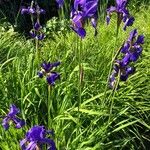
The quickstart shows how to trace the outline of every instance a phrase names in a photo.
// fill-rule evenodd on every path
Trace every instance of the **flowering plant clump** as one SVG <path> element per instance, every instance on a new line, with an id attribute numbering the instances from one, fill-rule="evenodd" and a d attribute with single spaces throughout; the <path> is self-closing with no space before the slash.
<path id="1" fill-rule="evenodd" d="M 135 68 L 128 65 L 132 62 L 138 61 L 137 60 L 141 54 L 143 49 L 141 45 L 144 44 L 144 36 L 142 35 L 138 35 L 137 31 L 135 28 L 134 30 L 130 32 L 130 35 L 128 39 L 123 45 L 120 50 L 120 52 L 124 54 L 122 60 L 115 60 L 114 69 L 109 79 L 109 84 L 111 88 L 114 88 L 116 84 L 116 76 L 117 78 L 118 74 L 121 81 L 126 81 L 128 79 L 129 75 L 134 73 L 135 72 Z"/>
<path id="2" fill-rule="evenodd" d="M 39 72 L 37 73 L 40 78 L 43 78 L 43 76 L 46 76 L 47 83 L 50 85 L 55 85 L 55 80 L 59 79 L 60 77 L 60 75 L 56 72 L 52 71 L 54 67 L 56 67 L 60 65 L 60 62 L 50 63 L 51 62 L 46 63 L 48 62 L 43 62 L 41 65 L 41 69 L 42 67 L 41 71 L 37 71 Z"/>
<path id="3" fill-rule="evenodd" d="M 127 0 L 116 0 L 116 6 L 111 6 L 111 7 L 107 9 L 107 17 L 106 21 L 107 19 L 107 24 L 109 24 L 111 15 L 114 11 L 115 12 L 117 13 L 118 21 L 118 25 L 119 27 L 122 20 L 124 22 L 124 26 L 123 28 L 125 31 L 127 26 L 132 26 L 133 23 L 135 19 L 130 15 L 128 10 L 127 9 Z"/>
<path id="4" fill-rule="evenodd" d="M 25 139 L 24 138 L 21 142 L 20 140 L 20 145 L 22 150 L 31 150 L 42 149 L 43 145 L 45 144 L 49 145 L 47 147 L 48 150 L 56 150 L 56 147 L 54 141 L 51 139 L 46 137 L 48 133 L 49 134 L 53 135 L 53 132 L 49 130 L 46 130 L 44 126 L 40 126 L 36 125 L 32 127 L 26 134 Z"/>
<path id="5" fill-rule="evenodd" d="M 41 9 L 37 3 L 34 3 L 32 0 L 31 5 L 32 6 L 30 6 L 26 8 L 27 7 L 22 7 L 21 10 L 21 14 L 29 14 L 31 16 L 31 20 L 33 25 L 33 28 L 30 32 L 30 36 L 35 39 L 39 40 L 43 40 L 45 37 L 44 33 L 42 31 L 42 26 L 40 24 L 40 16 L 41 14 L 45 14 L 46 13 L 44 9 Z M 36 17 L 36 21 L 34 23 L 34 21 Z"/>
<path id="6" fill-rule="evenodd" d="M 92 26 L 94 27 L 95 31 L 95 36 L 97 33 L 96 27 L 97 25 L 97 18 L 98 18 L 97 14 L 98 4 L 98 0 L 75 0 L 74 3 L 73 7 L 72 8 L 70 16 L 71 18 L 72 23 L 71 27 L 73 30 L 74 31 L 82 38 L 84 38 L 86 36 L 86 32 L 84 28 L 85 21 L 89 18 L 90 18 Z"/>
<path id="7" fill-rule="evenodd" d="M 19 128 L 18 129 L 24 126 L 25 125 L 25 121 L 24 120 L 19 118 L 18 116 L 17 118 L 17 114 L 21 111 L 13 104 L 11 106 L 10 104 L 10 109 L 9 113 L 5 116 L 3 118 L 2 125 L 6 131 L 7 130 L 9 129 L 9 123 L 12 122 L 13 122 L 14 125 L 15 123 L 15 128 Z"/>

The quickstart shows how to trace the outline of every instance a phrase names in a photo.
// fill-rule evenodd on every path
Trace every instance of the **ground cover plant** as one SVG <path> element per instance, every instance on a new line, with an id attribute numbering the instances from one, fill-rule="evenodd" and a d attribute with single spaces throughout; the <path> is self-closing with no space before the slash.
<path id="1" fill-rule="evenodd" d="M 61 21 L 59 18 L 47 23 L 45 28 L 40 25 L 40 15 L 45 15 L 44 8 L 39 8 L 36 2 L 32 1 L 30 10 L 26 7 L 22 7 L 21 16 L 30 15 L 33 27 L 30 32 L 32 38 L 26 38 L 24 35 L 14 31 L 14 27 L 9 24 L 5 18 L 0 21 L 0 96 L 0 119 L 1 123 L 0 128 L 0 149 L 5 150 L 17 150 L 21 149 L 30 150 L 52 149 L 65 150 L 79 150 L 138 149 L 149 149 L 150 141 L 150 124 L 149 119 L 150 105 L 149 101 L 150 95 L 150 79 L 150 63 L 149 59 L 150 53 L 150 37 L 149 39 L 150 31 L 150 16 L 149 18 L 150 8 L 141 5 L 140 12 L 131 11 L 132 6 L 121 5 L 120 1 L 116 1 L 117 5 L 108 8 L 106 12 L 106 19 L 102 20 L 103 16 L 97 16 L 97 1 L 93 1 L 92 9 L 85 10 L 81 1 L 76 1 L 75 5 L 70 17 L 72 24 L 68 21 L 64 21 L 63 29 L 59 25 Z M 50 26 L 55 21 L 58 26 L 58 31 L 52 32 Z M 62 1 L 56 1 L 60 4 L 59 12 L 63 8 Z M 128 8 L 130 15 L 126 13 Z M 80 9 L 78 5 L 82 6 Z"/>

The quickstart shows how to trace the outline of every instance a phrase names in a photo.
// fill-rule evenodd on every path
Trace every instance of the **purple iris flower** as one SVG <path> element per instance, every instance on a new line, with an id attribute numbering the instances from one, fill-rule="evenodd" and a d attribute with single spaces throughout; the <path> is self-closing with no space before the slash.
<path id="1" fill-rule="evenodd" d="M 85 21 L 88 19 L 92 20 L 91 21 L 91 23 L 95 30 L 95 36 L 97 32 L 96 28 L 97 26 L 97 14 L 98 0 L 75 0 L 74 3 L 74 5 L 71 11 L 71 15 L 70 15 L 72 23 L 71 27 L 73 30 L 74 31 L 82 38 L 84 38 L 86 36 L 86 32 L 84 28 Z"/>
<path id="2" fill-rule="evenodd" d="M 111 15 L 113 12 L 116 12 L 118 17 L 117 26 L 119 27 L 122 20 L 124 22 L 124 26 L 123 28 L 125 31 L 127 26 L 132 26 L 133 23 L 135 19 L 133 18 L 135 17 L 130 16 L 129 11 L 127 9 L 127 0 L 116 0 L 116 6 L 111 6 L 111 7 L 107 9 L 107 17 L 106 19 L 107 25 L 109 24 Z"/>
<path id="3" fill-rule="evenodd" d="M 2 125 L 6 131 L 7 130 L 9 129 L 9 123 L 12 122 L 15 124 L 15 128 L 18 128 L 19 129 L 25 125 L 25 121 L 24 120 L 17 117 L 17 114 L 21 112 L 20 111 L 13 103 L 11 106 L 10 104 L 10 110 L 8 114 L 4 117 L 3 118 Z"/>
<path id="4" fill-rule="evenodd" d="M 40 8 L 38 4 L 36 2 L 32 3 L 33 2 L 32 0 L 31 4 L 32 5 L 27 8 L 23 7 L 21 9 L 21 14 L 30 14 L 33 18 L 33 14 L 35 18 L 36 15 L 36 21 L 34 25 L 32 30 L 29 32 L 31 37 L 34 39 L 41 40 L 43 40 L 45 37 L 44 33 L 42 31 L 42 26 L 40 24 L 40 14 L 45 14 L 45 10 Z"/>
<path id="5" fill-rule="evenodd" d="M 44 39 L 46 37 L 44 33 L 40 31 L 41 26 L 38 30 L 38 27 L 33 27 L 37 29 L 32 29 L 29 33 L 32 38 L 35 39 L 39 40 L 40 41 Z"/>
<path id="6" fill-rule="evenodd" d="M 138 37 L 138 34 L 137 29 L 134 29 L 134 30 L 130 32 L 130 35 L 128 39 L 125 43 L 121 50 L 121 52 L 125 54 L 124 59 L 128 59 L 128 61 L 133 62 L 137 61 L 137 60 L 141 54 L 143 49 L 142 46 L 143 43 L 144 45 L 144 37 L 143 35 L 139 35 Z"/>
<path id="7" fill-rule="evenodd" d="M 42 68 L 40 72 L 39 70 L 37 74 L 39 78 L 44 78 L 42 77 L 46 76 L 46 80 L 48 84 L 53 86 L 54 84 L 55 86 L 55 81 L 58 79 L 60 79 L 60 74 L 58 74 L 58 73 L 53 71 L 53 69 L 60 65 L 60 62 L 59 61 L 57 62 L 52 63 L 48 62 L 44 62 L 41 64 L 41 68 Z"/>
<path id="8" fill-rule="evenodd" d="M 109 79 L 109 84 L 110 88 L 114 88 L 116 84 L 116 79 L 119 75 L 119 79 L 122 81 L 126 81 L 128 79 L 129 75 L 133 74 L 135 71 L 135 67 L 132 67 L 128 65 L 132 62 L 138 61 L 137 60 L 140 56 L 142 52 L 143 48 L 142 49 L 142 44 L 144 44 L 144 36 L 142 35 L 138 35 L 137 29 L 135 29 L 131 31 L 129 36 L 126 42 L 125 41 L 122 47 L 121 46 L 120 52 L 123 53 L 123 56 L 121 60 L 116 60 L 114 66 L 112 73 Z"/>
<path id="9" fill-rule="evenodd" d="M 20 140 L 20 145 L 22 150 L 31 150 L 42 149 L 43 145 L 47 144 L 45 145 L 47 145 L 47 150 L 56 150 L 55 142 L 52 139 L 45 137 L 49 134 L 53 135 L 53 132 L 49 130 L 46 130 L 44 126 L 39 126 L 37 125 L 33 127 L 26 133 L 25 140 L 24 138 L 21 142 Z"/>
<path id="10" fill-rule="evenodd" d="M 59 8 L 63 6 L 64 4 L 64 0 L 56 0 L 57 4 L 58 4 Z"/>
<path id="11" fill-rule="evenodd" d="M 22 6 L 24 7 L 21 7 L 21 14 L 35 14 L 36 13 L 36 9 L 31 7 L 30 6 L 26 8 L 27 7 Z"/>
<path id="12" fill-rule="evenodd" d="M 109 79 L 109 85 L 111 89 L 112 87 L 112 89 L 116 86 L 117 78 L 119 75 L 119 79 L 122 81 L 126 81 L 128 79 L 129 75 L 133 74 L 135 72 L 135 68 L 133 67 L 128 66 L 128 64 L 122 60 L 116 60 L 116 62 L 114 66 L 114 69 Z"/>
<path id="13" fill-rule="evenodd" d="M 30 6 L 26 8 L 27 7 L 22 6 L 21 9 L 21 14 L 26 14 L 35 15 L 44 14 L 47 12 L 45 10 L 40 8 L 39 5 L 36 4 L 36 5 L 32 7 Z"/>
<path id="14" fill-rule="evenodd" d="M 49 85 L 55 85 L 55 80 L 60 79 L 60 75 L 59 74 L 55 72 L 51 72 L 46 78 L 47 81 Z"/>

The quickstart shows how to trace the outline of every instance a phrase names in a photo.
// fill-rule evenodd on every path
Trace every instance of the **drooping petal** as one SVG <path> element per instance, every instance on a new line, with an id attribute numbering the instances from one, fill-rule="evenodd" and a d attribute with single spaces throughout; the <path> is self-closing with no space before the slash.
<path id="1" fill-rule="evenodd" d="M 38 75 L 39 78 L 43 78 L 44 75 L 42 71 L 38 71 L 37 75 Z"/>
<path id="2" fill-rule="evenodd" d="M 27 8 L 23 7 L 21 7 L 21 14 L 29 14 L 29 10 Z"/>
<path id="3" fill-rule="evenodd" d="M 112 6 L 111 7 L 107 9 L 107 13 L 106 20 L 108 26 L 110 22 L 110 20 L 111 14 L 116 11 L 116 7 Z"/>
<path id="4" fill-rule="evenodd" d="M 129 74 L 133 74 L 135 72 L 135 68 L 133 67 L 128 67 L 126 71 L 128 75 Z"/>
<path id="5" fill-rule="evenodd" d="M 28 10 L 29 14 L 35 14 L 36 12 L 35 8 L 28 7 Z"/>
<path id="6" fill-rule="evenodd" d="M 122 62 L 123 66 L 127 66 L 130 62 L 130 58 L 132 56 L 128 53 L 123 57 Z"/>
<path id="7" fill-rule="evenodd" d="M 5 117 L 2 122 L 2 125 L 5 130 L 8 130 L 9 128 L 9 119 L 10 121 L 9 117 Z"/>
<path id="8" fill-rule="evenodd" d="M 36 36 L 36 34 L 34 30 L 31 30 L 29 33 L 32 38 L 35 38 Z"/>
<path id="9" fill-rule="evenodd" d="M 121 51 L 121 53 L 125 53 L 124 54 L 128 52 L 130 47 L 130 46 L 129 42 L 127 42 L 122 46 Z"/>
<path id="10" fill-rule="evenodd" d="M 51 86 L 55 85 L 55 80 L 59 79 L 60 77 L 60 75 L 59 74 L 55 72 L 51 72 L 51 74 L 46 77 L 46 79 L 49 85 L 53 85 Z"/>
<path id="11" fill-rule="evenodd" d="M 43 9 L 41 9 L 39 10 L 40 14 L 46 14 L 46 11 Z"/>
<path id="12" fill-rule="evenodd" d="M 106 22 L 108 26 L 110 22 L 110 15 L 107 15 L 106 18 Z"/>
<path id="13" fill-rule="evenodd" d="M 122 81 L 126 81 L 128 78 L 128 73 L 124 73 L 126 74 L 121 74 L 120 77 L 121 82 Z"/>
<path id="14" fill-rule="evenodd" d="M 74 15 L 73 19 L 72 17 L 72 22 L 75 27 L 78 28 L 82 28 L 83 24 L 83 18 L 81 13 L 77 13 L 79 14 Z"/>
<path id="15" fill-rule="evenodd" d="M 35 150 L 35 149 L 37 146 L 36 142 L 34 141 L 32 141 L 27 145 L 26 150 Z"/>
<path id="16" fill-rule="evenodd" d="M 26 138 L 20 141 L 20 146 L 22 150 L 26 150 L 26 145 L 27 139 Z"/>
<path id="17" fill-rule="evenodd" d="M 46 138 L 44 138 L 40 140 L 40 142 L 48 145 L 48 150 L 56 150 L 56 148 L 55 144 L 53 140 Z"/>
<path id="18" fill-rule="evenodd" d="M 71 29 L 75 32 L 82 38 L 84 38 L 86 36 L 86 32 L 84 28 L 76 28 L 72 26 L 71 25 Z"/>
<path id="19" fill-rule="evenodd" d="M 43 33 L 39 33 L 35 38 L 41 41 L 42 40 L 45 38 L 45 34 Z"/>
<path id="20" fill-rule="evenodd" d="M 109 78 L 109 86 L 112 90 L 115 86 L 116 80 L 115 75 L 113 72 Z"/>
<path id="21" fill-rule="evenodd" d="M 131 17 L 127 19 L 124 25 L 123 29 L 126 30 L 127 25 L 128 26 L 132 26 L 135 19 L 133 18 L 135 17 Z"/>
<path id="22" fill-rule="evenodd" d="M 23 127 L 24 125 L 25 127 L 25 121 L 24 120 L 17 117 L 16 117 L 12 118 L 12 119 L 16 125 L 15 127 L 19 129 Z"/>
<path id="23" fill-rule="evenodd" d="M 135 52 L 131 54 L 130 59 L 130 60 L 134 62 L 137 61 L 138 57 L 139 59 L 139 56 L 137 52 Z"/>
<path id="24" fill-rule="evenodd" d="M 97 17 L 92 17 L 91 19 L 91 23 L 95 30 L 95 34 L 94 34 L 96 37 L 97 33 L 97 27 L 96 29 L 97 25 Z"/>
<path id="25" fill-rule="evenodd" d="M 111 7 L 107 9 L 107 14 L 110 14 L 116 11 L 116 7 L 112 6 Z"/>

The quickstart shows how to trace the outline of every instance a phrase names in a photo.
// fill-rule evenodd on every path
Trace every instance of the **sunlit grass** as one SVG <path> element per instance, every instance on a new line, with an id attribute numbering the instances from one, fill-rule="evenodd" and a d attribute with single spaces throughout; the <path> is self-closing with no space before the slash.
<path id="1" fill-rule="evenodd" d="M 40 48 L 43 60 L 55 61 L 60 60 L 61 64 L 57 70 L 61 75 L 60 81 L 57 81 L 52 93 L 53 107 L 55 108 L 51 112 L 51 116 L 53 119 L 53 123 L 51 128 L 55 130 L 55 139 L 58 150 L 74 150 L 127 149 L 146 149 L 148 143 L 150 139 L 149 134 L 150 123 L 149 120 L 150 104 L 149 100 L 150 96 L 150 79 L 150 63 L 149 59 L 150 53 L 150 40 L 149 36 L 150 32 L 150 18 L 149 14 L 150 10 L 146 10 L 142 9 L 140 13 L 136 13 L 135 16 L 136 20 L 134 26 L 127 29 L 127 32 L 123 32 L 122 27 L 120 30 L 119 39 L 117 42 L 117 46 L 116 51 L 127 37 L 131 29 L 137 28 L 139 33 L 145 35 L 145 43 L 142 57 L 138 61 L 136 65 L 136 72 L 126 83 L 121 83 L 121 87 L 115 94 L 115 96 L 110 96 L 112 90 L 107 90 L 106 100 L 104 94 L 111 58 L 112 52 L 115 46 L 115 21 L 114 17 L 108 27 L 103 22 L 99 21 L 98 32 L 98 36 L 94 38 L 94 32 L 91 27 L 87 27 L 87 37 L 83 41 L 83 56 L 84 76 L 82 94 L 81 108 L 79 112 L 80 118 L 78 118 L 78 68 L 78 61 L 76 57 L 76 35 L 71 31 L 69 31 L 65 34 L 54 35 L 52 39 L 48 38 L 42 43 Z M 0 56 L 1 60 L 0 69 L 0 116 L 4 114 L 11 103 L 14 103 L 21 109 L 23 117 L 27 122 L 27 129 L 36 124 L 46 125 L 47 111 L 47 85 L 44 80 L 40 80 L 37 76 L 37 70 L 41 68 L 39 63 L 39 67 L 33 63 L 35 50 L 33 44 L 30 40 L 26 41 L 24 37 L 10 30 L 6 31 L 0 30 L 1 35 L 0 38 Z M 18 143 L 24 136 L 25 130 L 18 131 L 12 128 L 8 133 L 8 131 L 4 132 L 3 128 L 0 125 L 0 148 L 3 150 L 15 150 L 19 149 Z M 112 98 L 114 102 L 111 119 L 108 121 L 110 113 L 110 105 Z"/>

